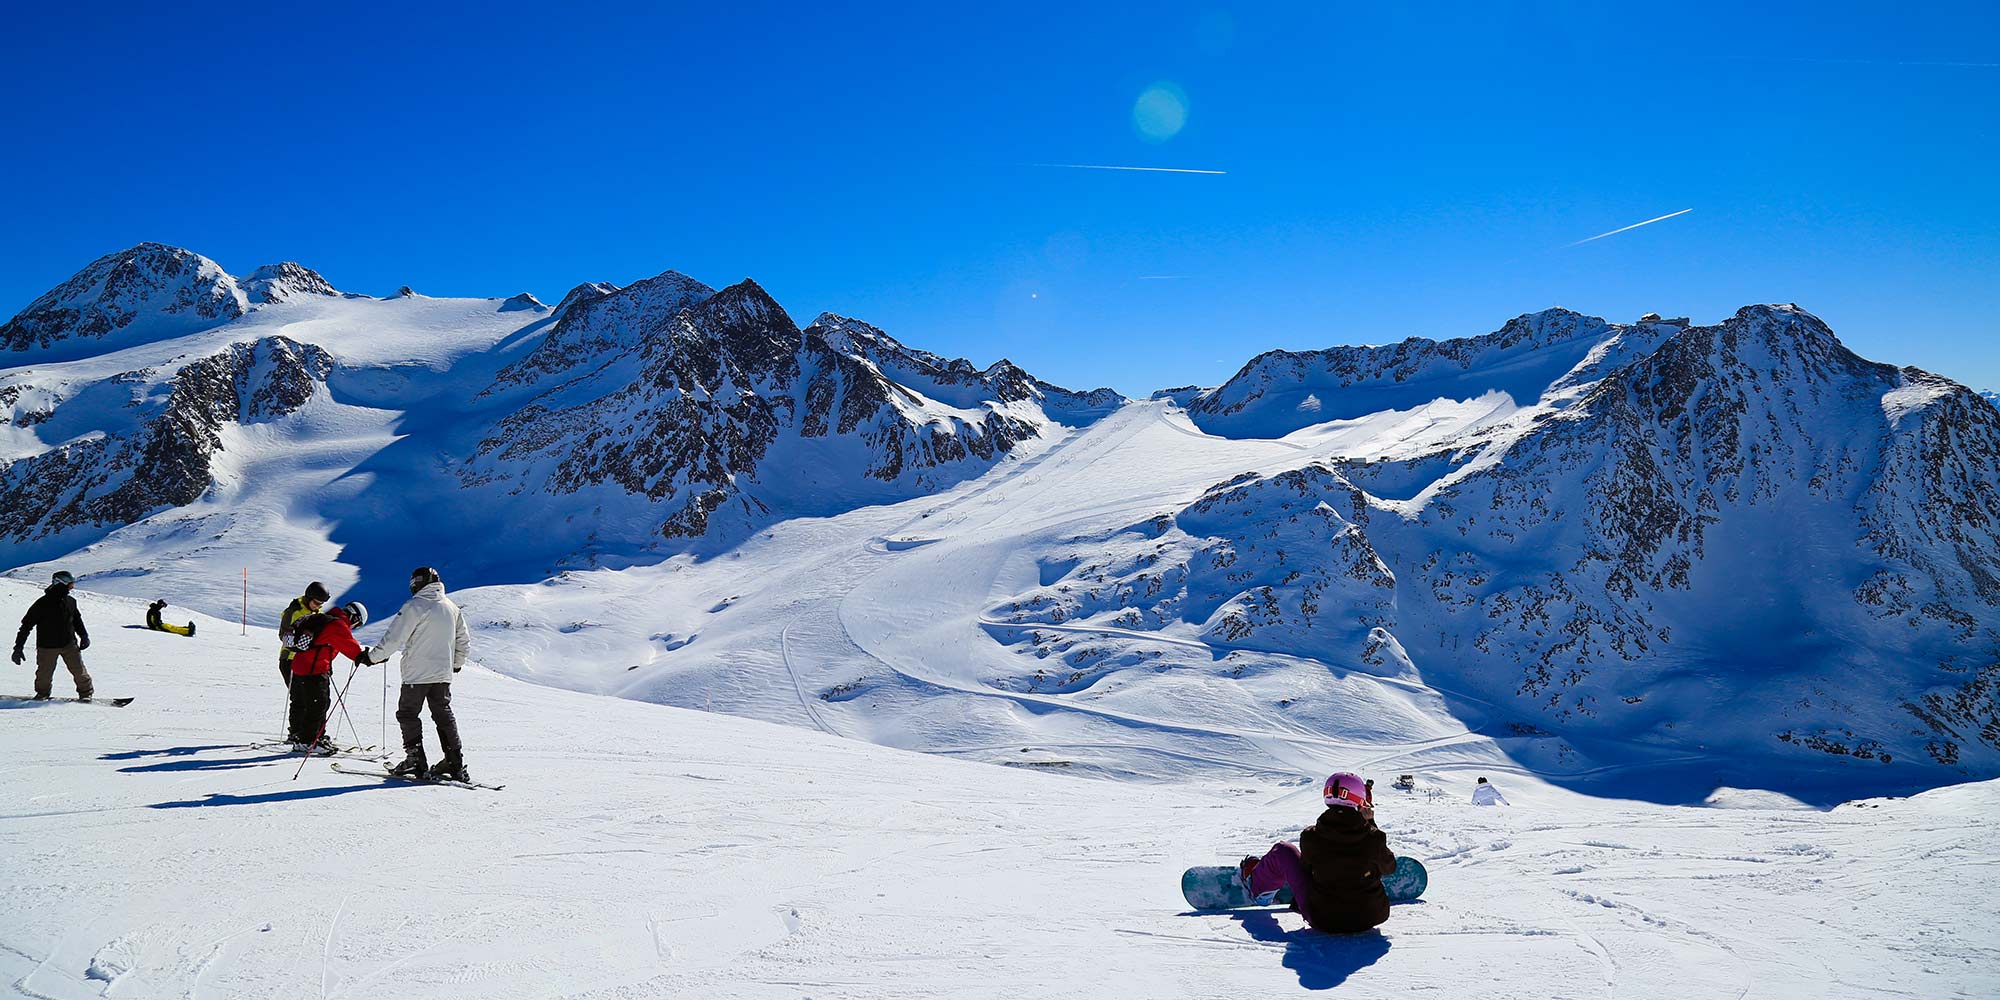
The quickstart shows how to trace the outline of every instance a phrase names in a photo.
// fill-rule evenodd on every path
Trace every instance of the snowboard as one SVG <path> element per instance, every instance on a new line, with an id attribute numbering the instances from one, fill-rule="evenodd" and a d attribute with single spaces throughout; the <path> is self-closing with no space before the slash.
<path id="1" fill-rule="evenodd" d="M 1293 899 L 1288 888 L 1253 899 L 1238 881 L 1238 867 L 1233 865 L 1191 867 L 1183 875 L 1181 885 L 1185 899 L 1194 909 L 1207 910 L 1235 909 L 1257 905 L 1289 905 Z M 1427 887 L 1427 873 L 1422 864 L 1414 858 L 1398 856 L 1395 871 L 1382 879 L 1383 887 L 1392 903 L 1418 899 Z"/>
<path id="2" fill-rule="evenodd" d="M 55 702 L 82 703 L 110 707 L 123 707 L 132 703 L 135 699 L 130 697 L 120 698 L 108 698 L 96 697 L 86 702 L 73 697 L 52 698 L 40 700 Z M 31 702 L 38 700 L 28 696 L 0 696 L 0 700 L 8 701 Z"/>
<path id="3" fill-rule="evenodd" d="M 330 764 L 332 770 L 339 773 L 357 776 L 365 776 L 422 785 L 447 785 L 461 788 L 499 791 L 504 789 L 504 785 L 460 781 L 449 779 L 433 779 L 391 774 L 384 770 L 344 767 L 337 761 Z"/>

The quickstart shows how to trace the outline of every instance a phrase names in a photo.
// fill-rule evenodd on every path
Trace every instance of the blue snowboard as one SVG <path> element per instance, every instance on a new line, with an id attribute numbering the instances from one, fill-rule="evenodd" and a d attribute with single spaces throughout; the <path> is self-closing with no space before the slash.
<path id="1" fill-rule="evenodd" d="M 1290 905 L 1291 893 L 1286 889 L 1254 899 L 1238 881 L 1237 865 L 1193 867 L 1184 872 L 1181 884 L 1184 896 L 1189 905 L 1199 910 L 1224 910 L 1260 905 Z M 1391 903 L 1418 899 L 1427 887 L 1427 873 L 1423 865 L 1413 858 L 1398 856 L 1395 870 L 1381 881 Z"/>

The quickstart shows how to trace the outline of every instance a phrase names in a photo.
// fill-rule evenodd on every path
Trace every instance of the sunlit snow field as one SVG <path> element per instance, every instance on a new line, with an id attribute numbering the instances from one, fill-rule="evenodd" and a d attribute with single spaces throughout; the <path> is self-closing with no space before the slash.
<path id="1" fill-rule="evenodd" d="M 1266 996 L 1335 987 L 1352 996 L 1990 996 L 2000 989 L 2000 910 L 1990 881 L 2000 784 L 1990 782 L 1817 810 L 1660 806 L 1575 793 L 1497 772 L 1511 808 L 1469 806 L 1470 771 L 1428 775 L 1415 795 L 1381 789 L 1380 818 L 1396 850 L 1427 861 L 1432 888 L 1372 936 L 1321 936 L 1288 912 L 1189 913 L 1176 882 L 1186 865 L 1227 862 L 1311 820 L 1318 797 L 1309 776 L 1123 783 L 911 753 L 797 728 L 541 687 L 470 669 L 455 688 L 472 770 L 504 792 L 390 784 L 329 769 L 249 745 L 271 736 L 281 705 L 269 633 L 203 617 L 197 640 L 118 627 L 141 619 L 142 603 L 84 592 L 95 641 L 88 655 L 101 693 L 139 699 L 126 709 L 62 703 L 0 706 L 0 979 L 14 995 L 37 997 L 479 997 Z M 342 741 L 381 737 L 381 668 L 362 668 L 349 691 Z M 7 581 L 0 604 L 26 605 L 35 590 Z"/>

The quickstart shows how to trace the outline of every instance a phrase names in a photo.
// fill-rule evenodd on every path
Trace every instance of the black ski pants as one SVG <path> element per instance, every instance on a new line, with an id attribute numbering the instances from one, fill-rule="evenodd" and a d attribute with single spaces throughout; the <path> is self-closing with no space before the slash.
<path id="1" fill-rule="evenodd" d="M 462 747 L 451 703 L 450 682 L 401 685 L 396 716 L 399 725 L 406 754 L 422 757 L 423 753 L 423 733 L 419 711 L 427 702 L 432 720 L 437 729 L 444 757 L 453 760 L 462 760 Z"/>
<path id="2" fill-rule="evenodd" d="M 324 731 L 331 702 L 331 674 L 293 674 L 290 685 L 290 739 L 295 742 L 311 741 Z"/>

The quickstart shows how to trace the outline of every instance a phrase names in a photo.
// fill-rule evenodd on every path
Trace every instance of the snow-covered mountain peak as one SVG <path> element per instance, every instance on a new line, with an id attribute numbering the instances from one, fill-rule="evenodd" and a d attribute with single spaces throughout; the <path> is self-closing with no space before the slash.
<path id="1" fill-rule="evenodd" d="M 539 312 L 548 311 L 548 307 L 531 293 L 523 292 L 505 299 L 498 310 L 504 312 L 518 312 L 522 311 Z"/>
<path id="2" fill-rule="evenodd" d="M 618 291 L 620 286 L 609 282 L 585 282 L 577 285 L 564 295 L 555 308 L 555 313 L 559 315 L 566 312 L 579 302 L 592 301 Z"/>
<path id="3" fill-rule="evenodd" d="M 188 250 L 150 242 L 101 257 L 35 301 L 0 328 L 0 350 L 16 353 L 35 351 L 57 356 L 82 356 L 108 349 L 187 333 L 243 316 L 249 301 L 233 277 L 212 260 Z"/>
<path id="4" fill-rule="evenodd" d="M 1579 365 L 1621 361 L 1676 331 L 1670 326 L 1619 327 L 1560 307 L 1512 318 L 1497 331 L 1479 336 L 1438 341 L 1418 336 L 1390 345 L 1359 347 L 1340 346 L 1316 351 L 1270 351 L 1256 357 L 1222 386 L 1201 393 L 1187 407 L 1192 418 L 1207 432 L 1233 437 L 1279 437 L 1307 426 L 1389 410 L 1407 409 L 1439 399 L 1472 400 L 1492 392 L 1505 393 L 1518 406 L 1532 405 Z M 1633 341 L 1619 351 L 1609 349 L 1616 341 Z"/>
<path id="5" fill-rule="evenodd" d="M 1606 325 L 1602 319 L 1588 316 L 1563 307 L 1551 307 L 1539 311 L 1518 316 L 1505 323 L 1500 330 L 1486 338 L 1466 338 L 1473 343 L 1490 340 L 1493 346 L 1504 348 L 1528 347 L 1533 348 L 1547 347 L 1583 336 L 1598 336 Z"/>
<path id="6" fill-rule="evenodd" d="M 556 310 L 554 327 L 528 355 L 500 372 L 491 391 L 560 375 L 566 379 L 580 373 L 599 371 L 619 361 L 636 357 L 648 343 L 666 341 L 683 311 L 715 295 L 714 289 L 679 272 L 671 270 L 620 289 L 608 283 L 587 283 L 570 290 Z"/>
<path id="7" fill-rule="evenodd" d="M 826 311 L 814 318 L 807 328 L 816 330 L 832 349 L 845 353 L 866 355 L 876 351 L 887 350 L 900 352 L 905 350 L 904 346 L 882 330 L 864 321 Z"/>
<path id="8" fill-rule="evenodd" d="M 1748 359 L 1747 351 L 1753 350 L 1765 360 L 1790 362 L 1823 377 L 1842 376 L 1872 378 L 1887 377 L 1896 370 L 1894 366 L 1867 361 L 1850 351 L 1821 319 L 1795 304 L 1744 306 L 1731 319 L 1713 328 L 1691 327 L 1685 336 L 1704 330 L 1717 330 L 1720 349 L 1734 352 L 1738 357 Z"/>
<path id="9" fill-rule="evenodd" d="M 284 301 L 303 295 L 340 296 L 340 292 L 318 273 L 295 262 L 282 262 L 262 266 L 240 280 L 239 284 L 250 302 L 258 304 Z"/>
<path id="10" fill-rule="evenodd" d="M 798 329 L 783 308 L 754 280 L 746 278 L 725 288 L 690 308 L 698 316 L 697 325 L 707 332 L 728 335 L 736 339 L 748 335 L 779 338 L 770 345 L 773 349 L 790 350 L 797 344 Z"/>

